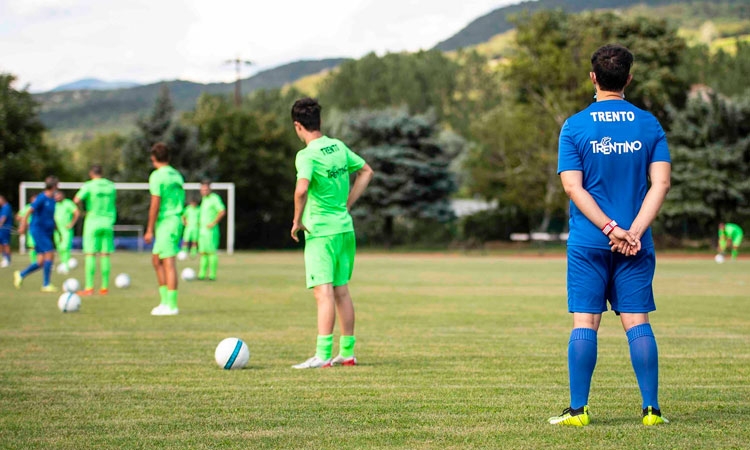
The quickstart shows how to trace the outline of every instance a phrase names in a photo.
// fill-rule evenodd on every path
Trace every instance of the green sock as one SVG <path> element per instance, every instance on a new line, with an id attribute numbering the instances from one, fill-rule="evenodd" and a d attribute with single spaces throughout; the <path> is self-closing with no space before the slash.
<path id="1" fill-rule="evenodd" d="M 111 267 L 110 256 L 102 256 L 100 259 L 101 281 L 101 289 L 108 289 Z"/>
<path id="2" fill-rule="evenodd" d="M 168 290 L 166 294 L 167 302 L 167 304 L 170 308 L 175 309 L 177 308 L 178 292 L 177 290 Z"/>
<path id="3" fill-rule="evenodd" d="M 166 285 L 162 285 L 160 286 L 159 287 L 160 303 L 164 305 L 168 304 L 167 303 L 167 297 L 168 289 Z"/>
<path id="4" fill-rule="evenodd" d="M 67 268 L 69 269 L 68 264 L 68 262 L 70 258 L 70 254 L 71 254 L 70 250 L 64 250 L 59 252 L 60 256 L 61 264 L 62 264 Z"/>
<path id="5" fill-rule="evenodd" d="M 329 335 L 317 335 L 317 341 L 316 356 L 322 360 L 326 360 L 330 359 L 332 354 L 333 340 L 333 334 Z"/>
<path id="6" fill-rule="evenodd" d="M 356 340 L 355 336 L 346 336 L 342 335 L 340 338 L 340 355 L 345 358 L 353 357 L 354 353 L 354 348 Z"/>
<path id="7" fill-rule="evenodd" d="M 190 256 L 193 257 L 197 254 L 197 246 L 191 246 L 190 251 Z"/>
<path id="8" fill-rule="evenodd" d="M 94 281 L 96 269 L 96 257 L 93 255 L 85 255 L 85 289 L 93 289 L 94 285 Z"/>
<path id="9" fill-rule="evenodd" d="M 200 258 L 200 262 L 198 278 L 200 279 L 204 279 L 206 275 L 206 271 L 208 266 L 208 255 L 206 254 L 201 254 Z"/>
<path id="10" fill-rule="evenodd" d="M 215 279 L 217 274 L 218 260 L 218 254 L 214 253 L 209 255 L 208 254 L 209 274 L 209 278 L 211 279 Z"/>
<path id="11" fill-rule="evenodd" d="M 29 255 L 30 261 L 32 264 L 36 262 L 37 260 L 37 254 L 34 248 L 29 250 Z"/>
<path id="12" fill-rule="evenodd" d="M 735 248 L 733 248 L 731 252 L 731 258 L 732 260 L 736 260 L 738 255 L 738 250 Z"/>

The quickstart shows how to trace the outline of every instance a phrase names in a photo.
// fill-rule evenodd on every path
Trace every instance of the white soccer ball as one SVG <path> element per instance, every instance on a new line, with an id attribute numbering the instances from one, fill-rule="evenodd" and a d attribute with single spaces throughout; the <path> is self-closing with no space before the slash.
<path id="1" fill-rule="evenodd" d="M 196 276 L 196 273 L 194 269 L 188 267 L 184 269 L 183 269 L 181 273 L 181 276 L 182 280 L 186 281 L 190 281 L 195 280 Z"/>
<path id="2" fill-rule="evenodd" d="M 721 254 L 717 254 L 714 259 L 716 263 L 720 264 L 724 262 L 724 256 Z"/>
<path id="3" fill-rule="evenodd" d="M 182 261 L 186 260 L 188 256 L 187 252 L 183 251 L 179 251 L 181 252 L 178 252 L 177 257 L 178 260 Z"/>
<path id="4" fill-rule="evenodd" d="M 114 282 L 115 282 L 115 286 L 118 288 L 127 288 L 131 285 L 131 280 L 128 274 L 122 273 L 118 275 L 117 275 Z"/>
<path id="5" fill-rule="evenodd" d="M 65 313 L 70 312 L 76 312 L 80 309 L 81 303 L 81 299 L 76 293 L 72 292 L 66 292 L 59 297 L 58 302 L 58 307 L 60 311 Z"/>
<path id="6" fill-rule="evenodd" d="M 221 341 L 216 348 L 215 353 L 215 359 L 218 365 L 225 370 L 238 369 L 245 367 L 249 359 L 250 355 L 249 349 L 246 343 L 238 338 L 231 337 Z"/>
<path id="7" fill-rule="evenodd" d="M 62 286 L 64 291 L 69 293 L 73 293 L 77 292 L 80 288 L 80 284 L 78 280 L 74 278 L 69 278 L 64 281 L 63 286 Z"/>
<path id="8" fill-rule="evenodd" d="M 66 264 L 62 263 L 56 266 L 56 272 L 61 275 L 65 275 L 69 274 L 69 270 Z"/>
<path id="9" fill-rule="evenodd" d="M 68 265 L 68 269 L 70 269 L 70 270 L 74 269 L 78 266 L 78 262 L 75 257 L 70 257 L 67 264 Z"/>

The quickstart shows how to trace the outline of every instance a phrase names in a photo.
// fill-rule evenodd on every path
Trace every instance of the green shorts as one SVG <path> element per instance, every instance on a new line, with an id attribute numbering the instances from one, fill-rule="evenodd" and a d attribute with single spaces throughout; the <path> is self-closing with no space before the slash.
<path id="1" fill-rule="evenodd" d="M 71 249 L 72 247 L 73 230 L 66 228 L 61 228 L 56 231 L 54 236 L 56 249 L 59 251 L 66 251 Z"/>
<path id="2" fill-rule="evenodd" d="M 112 226 L 98 226 L 95 224 L 84 222 L 82 245 L 83 251 L 86 254 L 103 253 L 108 254 L 114 252 L 114 232 Z"/>
<path id="3" fill-rule="evenodd" d="M 30 232 L 29 231 L 26 235 L 25 246 L 30 249 L 36 248 L 35 247 L 35 242 Z"/>
<path id="4" fill-rule="evenodd" d="M 197 242 L 198 240 L 199 233 L 198 232 L 198 228 L 195 226 L 191 226 L 189 227 L 185 227 L 184 230 L 182 238 L 184 242 Z"/>
<path id="5" fill-rule="evenodd" d="M 157 221 L 154 236 L 154 243 L 152 253 L 156 255 L 161 259 L 164 259 L 176 256 L 180 249 L 179 247 L 181 234 L 181 229 L 182 223 L 180 217 L 174 216 L 164 218 Z"/>
<path id="6" fill-rule="evenodd" d="M 348 284 L 352 276 L 356 251 L 356 240 L 354 231 L 332 235 L 310 238 L 306 239 L 304 254 L 306 273 L 306 283 L 308 289 L 320 285 L 331 283 L 336 287 Z"/>
<path id="7" fill-rule="evenodd" d="M 220 238 L 220 234 L 218 225 L 210 229 L 204 227 L 200 229 L 199 233 L 198 244 L 198 251 L 201 253 L 216 253 L 218 249 L 219 245 Z"/>

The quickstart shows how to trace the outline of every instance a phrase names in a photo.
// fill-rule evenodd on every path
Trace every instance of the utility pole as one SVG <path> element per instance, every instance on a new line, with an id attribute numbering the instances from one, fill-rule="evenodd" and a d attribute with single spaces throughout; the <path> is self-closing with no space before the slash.
<path id="1" fill-rule="evenodd" d="M 242 98 L 241 95 L 241 67 L 244 65 L 248 66 L 253 64 L 248 60 L 243 60 L 238 57 L 237 58 L 228 60 L 225 61 L 225 64 L 234 64 L 236 72 L 236 79 L 235 83 L 234 96 L 235 106 L 240 107 Z"/>

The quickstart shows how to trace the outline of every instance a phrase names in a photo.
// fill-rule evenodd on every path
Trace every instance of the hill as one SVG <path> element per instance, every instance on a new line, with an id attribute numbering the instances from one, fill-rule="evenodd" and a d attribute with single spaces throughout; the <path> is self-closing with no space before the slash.
<path id="1" fill-rule="evenodd" d="M 135 87 L 140 85 L 140 83 L 128 81 L 106 81 L 94 78 L 85 78 L 61 85 L 56 87 L 50 91 L 54 92 L 76 90 L 111 90 Z"/>
<path id="2" fill-rule="evenodd" d="M 137 117 L 146 113 L 150 110 L 159 92 L 162 82 L 130 88 L 106 91 L 92 90 L 79 90 L 41 93 L 33 96 L 41 104 L 40 115 L 42 121 L 57 137 L 70 131 L 84 135 L 99 131 L 124 131 L 133 127 Z M 321 60 L 298 61 L 260 72 L 240 82 L 243 94 L 259 89 L 279 88 L 305 76 L 328 70 L 341 64 L 346 59 L 337 58 Z M 179 111 L 189 110 L 194 106 L 197 99 L 202 93 L 221 94 L 231 94 L 234 90 L 234 83 L 220 83 L 204 84 L 181 80 L 163 81 L 169 87 L 175 107 Z"/>
<path id="3" fill-rule="evenodd" d="M 674 4 L 699 5 L 697 14 L 709 19 L 712 11 L 731 8 L 741 15 L 746 14 L 748 9 L 748 0 L 725 0 L 714 2 L 699 2 L 687 0 L 539 0 L 537 1 L 529 1 L 497 9 L 475 20 L 453 36 L 437 44 L 434 48 L 444 51 L 451 51 L 487 42 L 497 35 L 502 34 L 514 28 L 510 20 L 514 15 L 527 11 L 531 13 L 539 10 L 550 9 L 560 9 L 572 13 L 598 9 L 621 9 L 639 6 L 662 6 Z"/>

